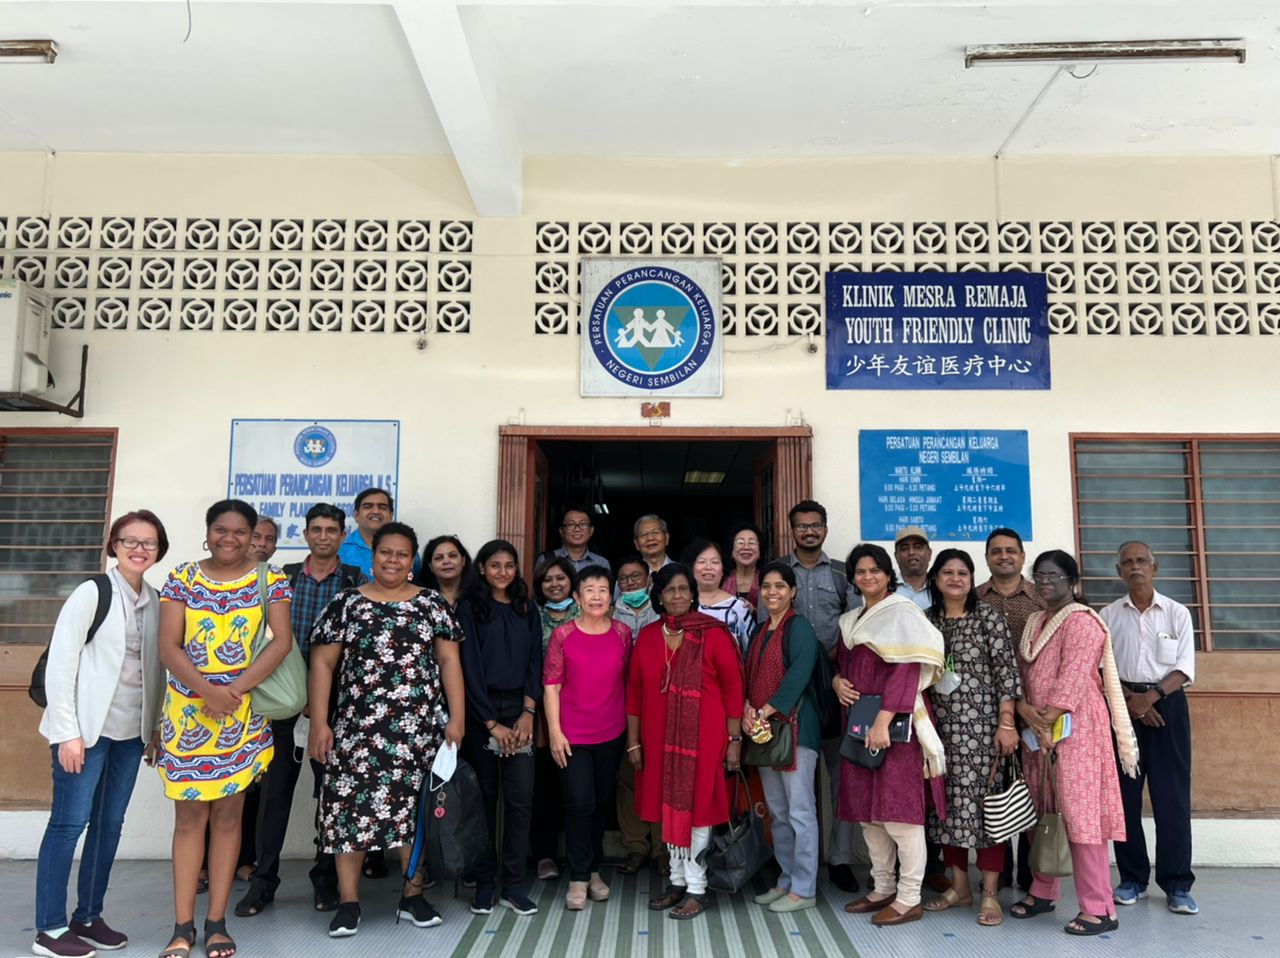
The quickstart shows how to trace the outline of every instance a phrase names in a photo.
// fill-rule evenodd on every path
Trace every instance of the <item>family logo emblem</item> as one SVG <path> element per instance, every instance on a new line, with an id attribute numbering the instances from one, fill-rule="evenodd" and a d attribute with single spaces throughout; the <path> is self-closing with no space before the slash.
<path id="1" fill-rule="evenodd" d="M 295 456 L 305 467 L 318 468 L 327 464 L 336 456 L 337 447 L 336 440 L 332 432 L 320 425 L 311 425 L 301 430 L 295 439 L 293 448 Z"/>

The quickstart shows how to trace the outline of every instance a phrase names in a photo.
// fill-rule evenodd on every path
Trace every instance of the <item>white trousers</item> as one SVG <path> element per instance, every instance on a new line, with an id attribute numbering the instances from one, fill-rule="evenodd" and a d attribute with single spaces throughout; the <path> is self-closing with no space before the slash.
<path id="1" fill-rule="evenodd" d="M 710 844 L 711 827 L 697 827 L 692 829 L 690 847 L 687 854 L 671 854 L 669 884 L 686 889 L 688 893 L 700 895 L 707 891 L 707 880 L 706 867 L 696 861 L 697 856 Z"/>
<path id="2" fill-rule="evenodd" d="M 861 829 L 871 858 L 871 872 L 877 897 L 892 896 L 902 905 L 913 906 L 921 903 L 921 888 L 927 860 L 927 844 L 924 826 L 890 822 L 864 822 Z M 895 882 L 895 861 L 899 866 L 899 875 Z"/>

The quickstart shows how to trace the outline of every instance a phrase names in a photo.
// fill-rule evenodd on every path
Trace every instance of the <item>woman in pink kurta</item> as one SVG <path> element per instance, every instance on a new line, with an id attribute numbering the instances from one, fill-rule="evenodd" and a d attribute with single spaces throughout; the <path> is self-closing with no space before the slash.
<path id="1" fill-rule="evenodd" d="M 1064 928 L 1071 935 L 1095 935 L 1118 927 L 1112 898 L 1107 842 L 1126 838 L 1112 735 L 1112 713 L 1099 669 L 1114 671 L 1106 627 L 1092 610 L 1076 601 L 1079 567 L 1069 554 L 1056 550 L 1037 557 L 1033 577 L 1038 592 L 1046 601 L 1046 611 L 1031 614 L 1020 643 L 1018 657 L 1025 697 L 1017 711 L 1041 744 L 1037 752 L 1023 747 L 1026 776 L 1038 809 L 1045 812 L 1047 799 L 1040 789 L 1043 764 L 1049 752 L 1055 754 L 1056 810 L 1062 815 L 1068 836 L 1080 914 Z M 1052 910 L 1060 892 L 1058 880 L 1036 873 L 1029 895 L 1010 910 L 1015 918 L 1025 918 Z M 1063 712 L 1071 714 L 1071 736 L 1052 743 L 1052 726 Z M 1132 742 L 1132 729 L 1122 708 L 1115 732 L 1121 742 Z"/>

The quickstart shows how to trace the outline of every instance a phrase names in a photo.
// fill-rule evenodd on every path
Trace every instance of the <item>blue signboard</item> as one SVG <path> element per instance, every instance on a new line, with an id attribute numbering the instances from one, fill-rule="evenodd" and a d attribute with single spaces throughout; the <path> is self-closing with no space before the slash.
<path id="1" fill-rule="evenodd" d="M 1049 389 L 1050 377 L 1046 281 L 1043 273 L 867 273 L 831 272 L 826 274 L 827 389 Z"/>
<path id="2" fill-rule="evenodd" d="M 861 529 L 864 540 L 892 541 L 898 529 L 911 525 L 923 527 L 933 541 L 983 541 L 993 528 L 1010 527 L 1026 539 L 1032 539 L 1028 445 L 1026 430 L 861 430 L 859 436 Z"/>

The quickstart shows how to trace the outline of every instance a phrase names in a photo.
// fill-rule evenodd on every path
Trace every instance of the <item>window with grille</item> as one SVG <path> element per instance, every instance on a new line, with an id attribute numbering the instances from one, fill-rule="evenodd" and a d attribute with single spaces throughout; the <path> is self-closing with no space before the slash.
<path id="1" fill-rule="evenodd" d="M 1126 593 L 1115 572 L 1115 550 L 1124 541 L 1138 538 L 1150 544 L 1160 563 L 1156 589 L 1190 607 L 1197 634 L 1197 647 L 1204 650 L 1280 650 L 1280 437 L 1173 436 L 1072 436 L 1078 547 L 1087 599 L 1097 608 Z"/>
<path id="2" fill-rule="evenodd" d="M 110 494 L 116 435 L 114 431 L 63 430 L 52 431 L 0 430 L 0 644 L 42 644 L 48 641 L 62 602 L 82 580 L 103 569 L 103 548 L 109 525 Z"/>

